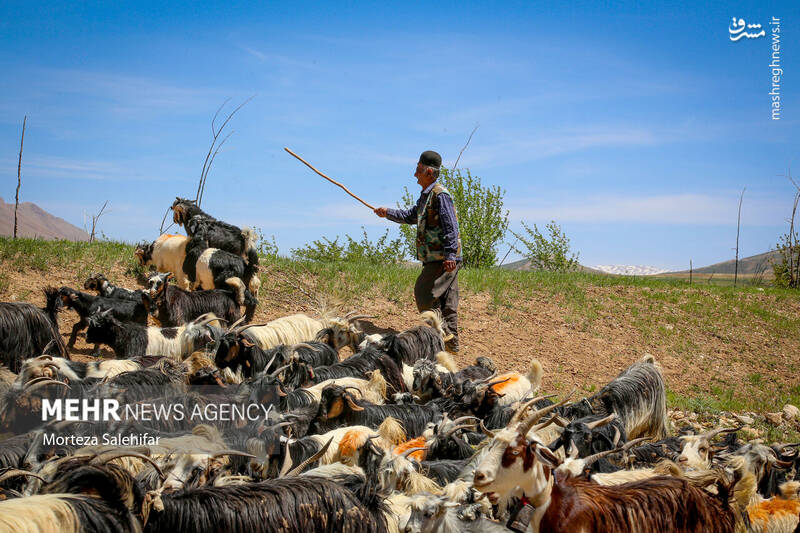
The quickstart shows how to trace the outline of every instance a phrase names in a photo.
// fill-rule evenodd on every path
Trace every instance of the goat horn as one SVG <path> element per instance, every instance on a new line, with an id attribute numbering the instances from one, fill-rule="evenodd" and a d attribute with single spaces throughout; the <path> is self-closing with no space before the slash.
<path id="1" fill-rule="evenodd" d="M 486 428 L 484 424 L 483 420 L 480 420 L 479 425 L 480 429 L 484 434 L 490 438 L 494 438 L 496 433 Z"/>
<path id="2" fill-rule="evenodd" d="M 219 457 L 228 455 L 246 457 L 251 458 L 255 458 L 255 456 L 251 454 L 237 450 L 227 449 L 229 450 L 224 450 L 217 452 L 210 456 L 210 459 L 213 459 Z"/>
<path id="3" fill-rule="evenodd" d="M 520 423 L 519 431 L 523 435 L 527 435 L 533 425 L 544 416 L 559 407 L 565 405 L 576 389 L 573 389 L 566 397 L 559 402 L 538 410 L 530 415 L 527 419 Z"/>
<path id="4" fill-rule="evenodd" d="M 449 429 L 448 430 L 442 437 L 446 439 L 449 438 L 452 434 L 461 429 L 473 428 L 473 424 L 464 424 L 460 425 L 456 425 L 456 426 Z"/>
<path id="5" fill-rule="evenodd" d="M 227 331 L 227 332 L 231 332 L 241 323 L 247 318 L 245 317 L 241 317 L 241 318 L 237 320 L 232 324 L 229 327 Z"/>
<path id="6" fill-rule="evenodd" d="M 478 417 L 470 415 L 466 415 L 458 418 L 452 421 L 452 424 L 459 424 L 467 420 L 482 420 Z"/>
<path id="7" fill-rule="evenodd" d="M 270 426 L 271 429 L 278 429 L 286 426 L 290 426 L 295 423 L 294 422 L 284 421 L 285 422 L 280 422 L 274 425 Z"/>
<path id="8" fill-rule="evenodd" d="M 40 381 L 32 380 L 37 382 L 32 385 L 28 385 L 22 390 L 27 394 L 31 393 L 45 386 L 53 384 L 54 385 L 60 385 L 65 387 L 69 390 L 71 390 L 68 384 L 64 383 L 64 382 L 47 378 L 43 378 L 45 379 Z"/>
<path id="9" fill-rule="evenodd" d="M 105 464 L 112 460 L 124 457 L 134 457 L 145 461 L 151 464 L 157 472 L 162 480 L 165 479 L 165 475 L 155 460 L 139 452 L 124 450 L 107 452 L 106 452 L 96 456 L 89 463 L 94 465 Z"/>
<path id="10" fill-rule="evenodd" d="M 544 422 L 537 424 L 532 428 L 535 432 L 545 428 L 554 423 L 558 417 L 555 415 L 548 419 Z"/>
<path id="11" fill-rule="evenodd" d="M 291 366 L 291 364 L 287 364 L 277 369 L 270 374 L 271 377 L 277 377 L 278 374 Z"/>
<path id="12" fill-rule="evenodd" d="M 794 461 L 793 460 L 789 461 L 784 461 L 777 459 L 774 462 L 775 466 L 776 466 L 781 469 L 787 469 L 791 467 L 794 463 Z"/>
<path id="13" fill-rule="evenodd" d="M 474 382 L 476 385 L 485 383 L 489 381 L 490 381 L 496 377 L 498 372 L 494 371 L 491 375 L 485 378 L 478 380 Z"/>
<path id="14" fill-rule="evenodd" d="M 584 465 L 588 466 L 592 464 L 603 457 L 613 454 L 626 451 L 636 445 L 649 439 L 646 437 L 641 437 L 631 441 L 620 447 L 615 447 L 614 449 L 602 451 L 586 457 L 584 460 Z"/>
<path id="15" fill-rule="evenodd" d="M 739 426 L 735 428 L 716 428 L 702 434 L 702 436 L 706 438 L 709 442 L 713 439 L 718 435 L 724 433 L 729 433 L 738 431 L 744 426 Z"/>
<path id="16" fill-rule="evenodd" d="M 265 370 L 270 368 L 270 367 L 274 361 L 278 354 L 278 351 L 276 350 L 272 357 L 265 367 L 264 368 Z"/>
<path id="17" fill-rule="evenodd" d="M 284 477 L 291 468 L 292 461 L 289 448 L 289 444 L 287 440 L 286 444 L 285 457 L 278 476 L 280 478 Z"/>
<path id="18" fill-rule="evenodd" d="M 547 395 L 545 396 L 539 396 L 527 401 L 516 411 L 511 420 L 509 424 L 510 425 L 519 421 L 519 420 L 528 408 L 529 408 L 537 402 L 547 398 L 553 397 L 555 395 Z"/>
<path id="19" fill-rule="evenodd" d="M 291 351 L 295 351 L 296 349 L 301 347 L 313 350 L 315 348 L 309 344 L 304 342 L 305 343 L 298 343 L 292 346 L 293 350 Z"/>
<path id="20" fill-rule="evenodd" d="M 50 340 L 45 346 L 42 350 L 43 355 L 44 354 L 51 348 L 52 348 L 56 341 L 54 340 Z"/>
<path id="21" fill-rule="evenodd" d="M 253 327 L 262 327 L 267 325 L 269 323 L 263 323 L 259 324 L 247 324 L 243 326 L 239 326 L 235 331 L 232 331 L 237 334 L 241 334 L 242 333 L 246 330 Z"/>
<path id="22" fill-rule="evenodd" d="M 509 381 L 512 378 L 510 377 L 507 378 L 490 382 L 486 385 L 489 388 L 494 387 L 492 386 L 498 385 L 505 382 Z"/>
<path id="23" fill-rule="evenodd" d="M 44 478 L 38 474 L 24 470 L 18 469 L 10 469 L 0 474 L 0 483 L 10 478 L 20 476 L 26 476 L 35 477 L 43 482 L 47 482 Z"/>
<path id="24" fill-rule="evenodd" d="M 48 354 L 44 354 L 34 358 L 37 360 L 52 360 L 53 358 L 54 357 Z"/>
<path id="25" fill-rule="evenodd" d="M 426 447 L 422 446 L 424 447 L 417 447 L 411 448 L 405 451 L 398 455 L 400 457 L 406 458 L 406 459 L 413 453 L 419 451 L 426 450 Z"/>
<path id="26" fill-rule="evenodd" d="M 301 464 L 294 468 L 286 474 L 286 477 L 293 477 L 301 472 L 309 465 L 316 461 L 324 455 L 335 437 L 331 437 L 323 447 L 316 453 L 311 457 L 302 462 Z"/>
<path id="27" fill-rule="evenodd" d="M 208 313 L 199 316 L 196 320 L 199 322 L 195 322 L 195 325 L 200 326 L 204 326 L 210 322 L 217 320 L 223 323 L 227 324 L 229 322 L 223 318 L 220 318 L 212 313 Z"/>
<path id="28" fill-rule="evenodd" d="M 378 316 L 376 315 L 357 315 L 347 318 L 348 323 L 349 322 L 353 322 L 357 320 L 368 318 L 375 318 Z"/>
<path id="29" fill-rule="evenodd" d="M 617 417 L 616 413 L 612 413 L 607 416 L 603 418 L 587 424 L 587 426 L 591 431 L 597 428 L 608 424 L 613 421 Z"/>

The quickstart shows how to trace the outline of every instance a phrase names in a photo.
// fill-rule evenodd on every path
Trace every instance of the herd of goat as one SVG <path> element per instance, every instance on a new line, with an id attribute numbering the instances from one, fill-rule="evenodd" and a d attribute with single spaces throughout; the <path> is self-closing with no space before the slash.
<path id="1" fill-rule="evenodd" d="M 444 348 L 445 333 L 438 312 L 423 312 L 420 325 L 399 333 L 366 335 L 361 328 L 362 315 L 310 317 L 299 313 L 262 324 L 251 324 L 258 294 L 258 260 L 249 231 L 218 221 L 187 200 L 176 199 L 173 219 L 184 227 L 189 237 L 167 235 L 135 250 L 141 264 L 155 267 L 144 290 L 119 288 L 99 273 L 86 279 L 83 290 L 47 287 L 44 309 L 25 303 L 0 303 L 0 453 L 0 532 L 175 532 L 240 531 L 291 532 L 644 532 L 800 532 L 799 445 L 739 442 L 736 428 L 717 428 L 703 433 L 672 427 L 667 416 L 665 384 L 658 363 L 649 355 L 632 364 L 590 398 L 542 395 L 543 367 L 533 358 L 526 373 L 498 371 L 490 358 L 478 357 L 474 365 L 459 369 Z M 112 400 L 136 413 L 143 407 L 187 413 L 226 403 L 265 407 L 255 419 L 195 420 L 188 416 L 47 418 L 47 404 L 75 401 L 87 405 Z M 82 362 L 69 359 L 69 349 L 84 328 L 88 344 L 110 346 L 117 358 Z M 66 307 L 79 315 L 66 344 L 58 330 L 58 314 Z M 97 441 L 100 435 L 149 435 L 145 444 L 111 445 Z M 345 347 L 352 355 L 339 357 Z"/>

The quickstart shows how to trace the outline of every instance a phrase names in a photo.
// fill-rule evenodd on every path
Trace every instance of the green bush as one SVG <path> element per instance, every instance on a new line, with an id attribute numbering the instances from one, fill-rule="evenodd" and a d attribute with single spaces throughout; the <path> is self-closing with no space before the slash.
<path id="1" fill-rule="evenodd" d="M 292 249 L 291 253 L 295 259 L 319 262 L 365 262 L 375 264 L 397 263 L 403 259 L 402 239 L 389 240 L 389 229 L 373 243 L 362 225 L 363 234 L 360 240 L 355 240 L 349 235 L 345 235 L 346 244 L 339 244 L 340 237 L 331 240 L 324 236 L 321 240 L 316 240 L 302 248 Z"/>
<path id="2" fill-rule="evenodd" d="M 531 263 L 533 269 L 554 272 L 566 272 L 576 270 L 578 266 L 578 254 L 570 254 L 569 240 L 556 222 L 552 221 L 545 226 L 550 236 L 547 238 L 540 232 L 535 223 L 532 230 L 523 220 L 522 225 L 528 236 L 521 235 L 511 230 L 511 233 L 526 247 L 524 251 L 514 246 L 513 247 L 517 252 L 525 256 Z"/>
<path id="3" fill-rule="evenodd" d="M 462 248 L 463 264 L 468 267 L 490 267 L 496 265 L 498 246 L 503 238 L 508 227 L 508 211 L 503 211 L 503 198 L 506 191 L 497 186 L 482 187 L 480 178 L 472 175 L 467 168 L 463 174 L 460 168 L 452 172 L 448 169 L 442 168 L 439 180 L 449 191 L 455 207 L 458 219 Z M 416 226 L 401 225 L 400 229 L 406 244 L 406 249 L 411 257 L 416 257 Z M 397 207 L 407 208 L 414 205 L 418 196 L 412 195 L 406 187 L 402 200 L 404 206 Z"/>

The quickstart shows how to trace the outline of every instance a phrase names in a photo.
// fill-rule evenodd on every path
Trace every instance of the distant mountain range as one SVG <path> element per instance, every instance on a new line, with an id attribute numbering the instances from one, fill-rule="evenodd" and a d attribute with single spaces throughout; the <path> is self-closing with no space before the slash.
<path id="1" fill-rule="evenodd" d="M 49 240 L 60 239 L 76 241 L 88 240 L 88 234 L 83 230 L 58 217 L 47 212 L 34 203 L 28 202 L 19 203 L 18 216 L 18 237 L 40 238 Z M 0 197 L 0 235 L 7 236 L 13 236 L 14 220 L 14 204 L 5 203 Z"/>
<path id="2" fill-rule="evenodd" d="M 660 274 L 668 271 L 656 267 L 643 265 L 595 265 L 593 268 L 600 271 L 612 274 L 625 275 L 633 275 L 638 276 Z"/>
<path id="3" fill-rule="evenodd" d="M 739 259 L 738 273 L 743 274 L 759 274 L 763 272 L 771 272 L 771 265 L 780 260 L 780 255 L 778 251 L 771 251 Z M 693 273 L 722 274 L 734 274 L 735 270 L 735 259 L 726 261 L 699 268 L 693 268 Z M 689 273 L 688 269 L 679 273 Z"/>
<path id="4" fill-rule="evenodd" d="M 579 271 L 594 273 L 604 273 L 618 275 L 641 276 L 663 274 L 680 274 L 686 273 L 690 271 L 671 272 L 651 266 L 641 265 L 597 265 L 593 267 L 579 265 Z M 739 259 L 739 266 L 738 273 L 743 274 L 758 274 L 771 272 L 771 266 L 773 262 L 779 260 L 779 254 L 776 250 Z M 692 269 L 695 274 L 734 274 L 735 266 L 734 259 L 706 266 Z M 533 270 L 530 263 L 526 258 L 515 262 L 504 265 L 500 268 L 512 270 Z"/>

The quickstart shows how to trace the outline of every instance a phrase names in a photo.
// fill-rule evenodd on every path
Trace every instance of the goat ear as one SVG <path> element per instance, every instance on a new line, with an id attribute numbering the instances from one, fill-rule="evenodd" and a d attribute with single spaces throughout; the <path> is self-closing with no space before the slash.
<path id="1" fill-rule="evenodd" d="M 165 283 L 169 281 L 170 279 L 174 279 L 174 276 L 172 272 L 167 272 L 165 275 L 164 279 Z"/>
<path id="2" fill-rule="evenodd" d="M 543 463 L 551 468 L 557 468 L 561 463 L 560 459 L 549 449 L 543 446 L 539 446 L 536 442 L 532 442 L 530 446 L 538 459 Z"/>
<path id="3" fill-rule="evenodd" d="M 243 338 L 242 337 L 241 342 L 244 346 L 249 348 L 255 346 L 255 344 L 249 340 L 245 338 Z"/>

